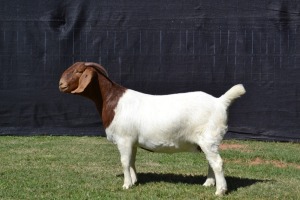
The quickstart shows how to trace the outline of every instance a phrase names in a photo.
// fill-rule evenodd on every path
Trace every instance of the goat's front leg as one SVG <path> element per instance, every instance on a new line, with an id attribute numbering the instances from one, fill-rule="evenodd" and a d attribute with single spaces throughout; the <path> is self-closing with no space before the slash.
<path id="1" fill-rule="evenodd" d="M 132 150 L 132 154 L 130 164 L 130 172 L 133 186 L 137 181 L 137 177 L 135 165 L 136 155 L 137 151 L 137 147 L 135 146 L 133 146 Z"/>
<path id="2" fill-rule="evenodd" d="M 131 167 L 132 159 L 133 159 L 132 156 L 136 156 L 131 154 L 135 153 L 133 151 L 133 145 L 125 144 L 123 144 L 129 142 L 127 141 L 122 144 L 118 144 L 118 148 L 120 152 L 121 158 L 122 168 L 123 166 L 124 180 L 123 189 L 129 189 L 136 181 L 135 169 Z M 135 178 L 135 180 L 131 179 L 134 178 Z"/>

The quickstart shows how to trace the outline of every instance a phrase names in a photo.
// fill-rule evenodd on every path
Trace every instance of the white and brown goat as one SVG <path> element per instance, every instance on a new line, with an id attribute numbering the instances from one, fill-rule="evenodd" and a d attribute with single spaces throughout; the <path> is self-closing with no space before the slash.
<path id="1" fill-rule="evenodd" d="M 136 152 L 138 147 L 154 152 L 164 152 L 168 153 L 183 152 L 198 152 L 200 149 L 204 152 L 209 164 L 207 178 L 203 186 L 212 186 L 216 184 L 216 195 L 223 195 L 227 190 L 227 186 L 223 170 L 223 163 L 218 151 L 221 142 L 227 130 L 227 110 L 233 100 L 239 97 L 245 93 L 245 88 L 241 85 L 235 85 L 219 98 L 216 98 L 203 92 L 194 92 L 165 95 L 152 95 L 146 94 L 122 87 L 111 80 L 103 67 L 95 63 L 76 62 L 63 73 L 59 83 L 59 87 L 60 91 L 67 93 L 79 94 L 90 99 L 95 103 L 102 120 L 108 140 L 116 144 L 119 150 L 121 157 L 121 161 L 124 173 L 124 183 L 123 188 L 127 189 L 134 185 L 137 181 L 135 162 Z"/>

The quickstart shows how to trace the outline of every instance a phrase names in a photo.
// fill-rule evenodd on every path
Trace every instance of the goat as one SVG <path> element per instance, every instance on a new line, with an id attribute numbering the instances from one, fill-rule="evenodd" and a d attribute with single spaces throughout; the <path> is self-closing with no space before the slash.
<path id="1" fill-rule="evenodd" d="M 223 162 L 218 151 L 219 146 L 227 130 L 227 110 L 230 104 L 237 98 L 241 96 L 246 92 L 242 84 L 235 85 L 219 98 L 214 97 L 203 92 L 194 92 L 164 95 L 152 95 L 146 94 L 129 89 L 117 84 L 110 79 L 107 72 L 103 67 L 96 63 L 77 62 L 68 68 L 62 75 L 59 84 L 59 88 L 61 92 L 81 95 L 90 99 L 94 102 L 101 117 L 106 134 L 108 140 L 116 144 L 120 153 L 124 176 L 124 183 L 123 188 L 127 189 L 134 185 L 137 181 L 135 162 L 137 147 L 153 152 L 163 152 L 167 153 L 184 152 L 194 152 L 203 151 L 208 161 L 208 174 L 204 186 L 214 186 L 216 183 L 216 195 L 222 195 L 226 193 L 227 189 L 227 184 L 224 177 L 223 166 Z"/>

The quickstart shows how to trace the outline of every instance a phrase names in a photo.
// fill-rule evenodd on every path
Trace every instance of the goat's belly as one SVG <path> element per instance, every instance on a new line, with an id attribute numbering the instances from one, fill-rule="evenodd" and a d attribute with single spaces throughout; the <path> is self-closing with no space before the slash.
<path id="1" fill-rule="evenodd" d="M 198 145 L 186 142 L 182 142 L 158 141 L 157 142 L 153 141 L 139 141 L 138 146 L 139 144 L 139 147 L 148 151 L 154 152 L 167 153 L 186 152 L 196 152 L 200 150 L 200 149 L 198 146 Z"/>

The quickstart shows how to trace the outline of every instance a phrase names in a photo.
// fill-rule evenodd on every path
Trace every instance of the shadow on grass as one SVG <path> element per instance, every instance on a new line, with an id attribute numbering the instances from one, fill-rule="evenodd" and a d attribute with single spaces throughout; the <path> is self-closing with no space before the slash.
<path id="1" fill-rule="evenodd" d="M 184 175 L 168 173 L 167 174 L 147 173 L 138 173 L 138 183 L 142 185 L 143 184 L 145 184 L 153 182 L 162 182 L 175 183 L 196 184 L 201 185 L 205 182 L 206 178 L 205 176 L 198 175 L 192 176 L 194 175 Z M 225 177 L 227 182 L 228 188 L 228 192 L 226 193 L 230 193 L 235 191 L 240 188 L 248 187 L 257 183 L 264 182 L 268 182 L 271 180 L 264 180 L 254 179 L 242 178 L 234 177 L 228 176 L 230 177 Z"/>

